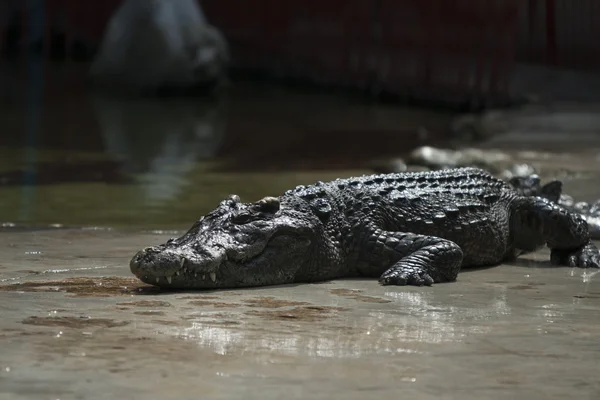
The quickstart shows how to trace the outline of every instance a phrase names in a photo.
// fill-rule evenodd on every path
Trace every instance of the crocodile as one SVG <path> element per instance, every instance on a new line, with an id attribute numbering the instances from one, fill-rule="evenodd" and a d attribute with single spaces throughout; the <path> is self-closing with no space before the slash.
<path id="1" fill-rule="evenodd" d="M 382 285 L 409 285 L 420 286 L 455 281 L 461 268 L 496 265 L 547 245 L 551 250 L 551 264 L 585 268 L 600 268 L 600 252 L 591 240 L 585 219 L 544 197 L 523 195 L 508 183 L 478 168 L 458 168 L 426 172 L 383 174 L 342 179 L 294 188 L 277 197 L 266 197 L 256 202 L 243 203 L 237 195 L 231 195 L 199 220 L 182 236 L 139 251 L 130 261 L 130 270 L 143 282 L 170 289 L 203 289 L 232 288 L 315 282 L 348 277 L 377 277 Z"/>
<path id="2" fill-rule="evenodd" d="M 508 182 L 511 186 L 521 194 L 527 196 L 540 196 L 560 205 L 568 211 L 579 214 L 587 223 L 590 237 L 595 240 L 600 239 L 600 199 L 591 204 L 583 201 L 576 202 L 572 196 L 562 193 L 562 189 L 563 183 L 558 180 L 554 180 L 542 185 L 540 177 L 536 174 L 532 174 L 527 176 L 519 176 L 511 178 Z"/>

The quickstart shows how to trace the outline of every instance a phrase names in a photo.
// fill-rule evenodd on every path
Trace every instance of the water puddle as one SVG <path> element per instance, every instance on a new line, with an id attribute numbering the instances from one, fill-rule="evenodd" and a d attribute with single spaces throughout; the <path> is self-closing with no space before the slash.
<path id="1" fill-rule="evenodd" d="M 245 312 L 246 315 L 255 316 L 269 320 L 284 321 L 298 321 L 307 322 L 324 321 L 322 320 L 333 318 L 340 312 L 348 310 L 349 309 L 343 307 L 313 306 L 306 306 L 302 307 L 294 307 L 290 309 L 273 311 L 254 310 Z"/>

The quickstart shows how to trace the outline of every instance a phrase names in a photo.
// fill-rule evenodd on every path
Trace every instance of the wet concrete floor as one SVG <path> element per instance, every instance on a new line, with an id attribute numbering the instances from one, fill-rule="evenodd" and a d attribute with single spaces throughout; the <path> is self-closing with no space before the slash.
<path id="1" fill-rule="evenodd" d="M 8 134 L 0 138 L 0 399 L 181 399 L 282 398 L 535 399 L 600 399 L 600 284 L 594 271 L 549 267 L 547 250 L 509 265 L 462 272 L 457 282 L 425 288 L 380 286 L 375 280 L 339 280 L 317 284 L 206 292 L 162 292 L 135 280 L 127 265 L 135 251 L 181 233 L 228 194 L 237 193 L 246 201 L 277 194 L 298 184 L 369 172 L 365 167 L 370 157 L 399 155 L 419 143 L 423 125 L 433 132 L 448 124 L 448 115 L 389 107 L 361 106 L 330 97 L 262 91 L 249 87 L 226 102 L 223 118 L 220 106 L 185 102 L 125 102 L 78 95 L 53 103 L 37 98 L 33 89 L 12 92 L 27 99 L 4 98 L 0 124 Z M 600 145 L 577 147 L 577 140 L 565 134 L 557 151 L 570 151 L 562 155 L 530 155 L 530 160 L 556 176 L 573 167 L 584 174 L 569 175 L 564 189 L 581 201 L 599 198 L 597 156 Z"/>
<path id="2" fill-rule="evenodd" d="M 236 290 L 193 292 L 165 292 L 137 281 L 129 272 L 128 261 L 137 250 L 181 234 L 187 226 L 170 231 L 133 228 L 82 228 L 6 226 L 0 231 L 0 314 L 0 399 L 58 398 L 63 399 L 105 398 L 230 399 L 326 398 L 497 399 L 561 399 L 568 398 L 597 399 L 600 395 L 600 344 L 600 282 L 596 271 L 551 267 L 545 250 L 513 263 L 492 268 L 464 271 L 457 282 L 426 287 L 382 287 L 374 280 L 339 280 L 323 283 Z M 594 174 L 568 180 L 565 189 L 577 197 L 600 197 Z"/>
<path id="3" fill-rule="evenodd" d="M 594 271 L 550 267 L 546 250 L 508 266 L 462 272 L 457 282 L 425 288 L 380 286 L 375 280 L 341 280 L 316 284 L 205 292 L 161 292 L 136 280 L 128 271 L 128 261 L 134 250 L 166 240 L 170 235 L 155 233 L 129 233 L 107 230 L 49 229 L 45 230 L 0 233 L 0 297 L 0 399 L 162 398 L 185 399 L 365 398 L 464 399 L 559 399 L 570 398 L 597 399 L 600 394 L 599 368 L 600 364 L 600 284 Z"/>

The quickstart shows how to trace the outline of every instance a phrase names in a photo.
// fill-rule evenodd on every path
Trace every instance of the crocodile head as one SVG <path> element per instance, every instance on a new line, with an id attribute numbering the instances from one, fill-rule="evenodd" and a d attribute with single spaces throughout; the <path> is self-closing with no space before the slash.
<path id="1" fill-rule="evenodd" d="M 311 255 L 315 250 L 315 239 L 322 227 L 320 220 L 311 211 L 310 207 L 300 200 L 293 204 L 280 202 L 280 198 L 267 197 L 255 203 L 241 203 L 238 196 L 234 195 L 222 201 L 218 207 L 199 220 L 182 237 L 170 239 L 166 243 L 139 251 L 130 261 L 130 270 L 143 282 L 162 287 L 170 288 L 207 289 L 214 288 L 260 286 L 293 282 L 298 271 L 312 259 Z"/>

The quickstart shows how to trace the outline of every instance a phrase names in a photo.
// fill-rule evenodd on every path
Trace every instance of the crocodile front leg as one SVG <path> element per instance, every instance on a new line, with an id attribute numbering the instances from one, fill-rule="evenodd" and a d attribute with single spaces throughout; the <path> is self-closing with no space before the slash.
<path id="1" fill-rule="evenodd" d="M 374 275 L 385 269 L 378 281 L 383 285 L 400 285 L 429 286 L 435 283 L 451 281 L 455 280 L 461 267 L 463 256 L 461 248 L 454 242 L 436 237 L 409 233 L 393 232 L 377 229 L 370 236 L 360 255 L 360 260 L 363 267 L 359 272 L 364 275 Z"/>

